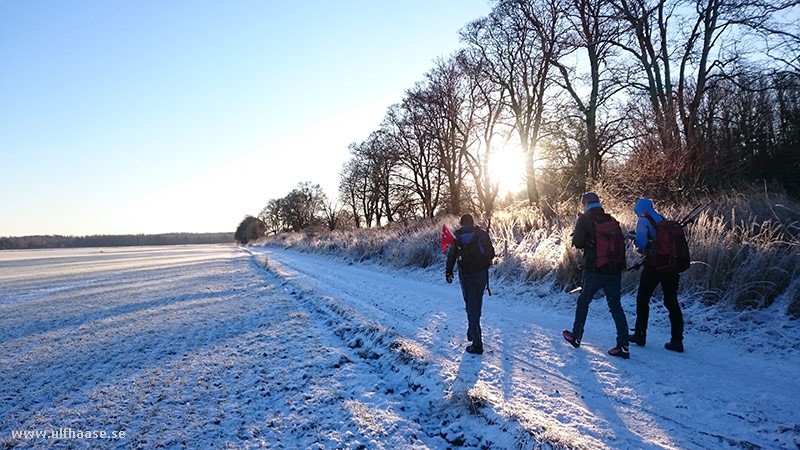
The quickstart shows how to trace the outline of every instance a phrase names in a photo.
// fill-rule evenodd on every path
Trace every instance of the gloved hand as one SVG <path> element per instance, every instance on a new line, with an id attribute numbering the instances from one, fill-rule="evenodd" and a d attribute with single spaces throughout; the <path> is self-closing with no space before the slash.
<path id="1" fill-rule="evenodd" d="M 451 272 L 446 272 L 445 277 L 445 279 L 448 284 L 452 283 L 454 276 L 455 275 Z"/>

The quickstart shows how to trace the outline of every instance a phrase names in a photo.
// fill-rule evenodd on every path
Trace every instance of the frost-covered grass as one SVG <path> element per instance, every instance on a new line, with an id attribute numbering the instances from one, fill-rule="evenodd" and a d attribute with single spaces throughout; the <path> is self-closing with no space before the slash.
<path id="1" fill-rule="evenodd" d="M 800 317 L 800 212 L 800 203 L 781 194 L 769 193 L 754 188 L 744 192 L 731 191 L 680 203 L 655 202 L 657 210 L 666 217 L 678 219 L 698 204 L 713 199 L 715 203 L 687 229 L 693 266 L 681 276 L 681 295 L 688 301 L 698 300 L 707 305 L 729 306 L 737 310 L 760 309 L 774 304 L 795 317 Z M 490 231 L 497 253 L 494 272 L 497 277 L 524 282 L 545 282 L 557 290 L 569 289 L 581 283 L 578 268 L 582 253 L 570 245 L 574 223 L 581 210 L 573 201 L 552 205 L 553 213 L 547 221 L 538 210 L 524 206 L 510 207 L 496 213 L 490 224 Z M 405 226 L 395 223 L 382 228 L 310 233 L 288 233 L 268 238 L 266 244 L 310 252 L 335 254 L 357 262 L 370 260 L 399 267 L 429 267 L 445 262 L 439 239 L 442 223 L 456 229 L 458 217 L 447 216 L 432 220 L 420 220 Z M 632 209 L 637 197 L 614 195 L 602 187 L 597 187 L 605 210 L 619 220 L 624 230 L 633 230 L 637 221 Z M 631 271 L 623 274 L 623 289 L 627 292 L 636 291 L 640 272 Z M 629 265 L 639 261 L 640 257 L 631 247 L 628 254 Z"/>
<path id="2" fill-rule="evenodd" d="M 692 291 L 701 294 L 704 301 L 712 304 L 721 303 L 730 304 L 739 309 L 759 308 L 768 307 L 777 301 L 795 316 L 800 316 L 800 291 L 797 280 L 800 270 L 800 205 L 782 196 L 765 194 L 746 196 L 730 193 L 719 198 L 711 214 L 705 215 L 691 229 L 690 240 L 693 260 L 697 262 L 683 278 Z"/>
<path id="3" fill-rule="evenodd" d="M 357 262 L 370 260 L 389 263 L 399 267 L 417 267 L 426 268 L 445 259 L 439 244 L 442 222 L 455 229 L 457 218 L 448 217 L 443 220 L 420 220 L 408 225 L 394 224 L 378 229 L 361 229 L 327 232 L 285 233 L 267 238 L 266 245 L 276 245 L 308 252 L 336 254 Z"/>

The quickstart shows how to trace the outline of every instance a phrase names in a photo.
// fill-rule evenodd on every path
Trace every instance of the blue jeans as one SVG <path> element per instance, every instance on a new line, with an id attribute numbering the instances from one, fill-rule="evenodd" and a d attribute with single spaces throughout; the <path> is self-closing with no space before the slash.
<path id="1" fill-rule="evenodd" d="M 593 272 L 584 272 L 582 287 L 582 291 L 578 299 L 572 333 L 578 340 L 582 339 L 589 306 L 595 293 L 601 289 L 605 290 L 604 291 L 611 314 L 616 326 L 617 334 L 617 346 L 628 345 L 628 327 L 626 317 L 621 305 L 621 275 L 606 275 Z"/>
<path id="2" fill-rule="evenodd" d="M 468 333 L 476 347 L 482 348 L 482 339 L 480 323 L 483 293 L 486 289 L 488 282 L 488 270 L 484 270 L 473 274 L 464 274 L 459 270 L 459 279 L 465 304 L 468 321 Z"/>

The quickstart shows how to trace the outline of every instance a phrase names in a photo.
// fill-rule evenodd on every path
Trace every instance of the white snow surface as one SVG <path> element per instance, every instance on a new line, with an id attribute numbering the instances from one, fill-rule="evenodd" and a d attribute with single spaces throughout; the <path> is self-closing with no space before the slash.
<path id="1" fill-rule="evenodd" d="M 614 342 L 614 326 L 602 297 L 592 303 L 582 346 L 575 350 L 561 338 L 561 329 L 571 328 L 576 297 L 534 285 L 491 279 L 492 296 L 485 296 L 482 323 L 485 351 L 482 356 L 465 353 L 466 314 L 457 281 L 448 286 L 442 268 L 403 269 L 281 249 L 195 246 L 0 252 L 0 448 L 344 448 L 348 449 L 455 448 L 800 448 L 800 360 L 798 323 L 775 310 L 734 314 L 687 301 L 686 353 L 678 354 L 663 349 L 670 332 L 665 308 L 654 298 L 647 347 L 631 346 L 631 360 L 621 360 L 605 354 Z M 127 435 L 118 441 L 13 437 L 12 430 L 123 430 Z M 635 319 L 634 297 L 622 297 L 629 323 Z"/>

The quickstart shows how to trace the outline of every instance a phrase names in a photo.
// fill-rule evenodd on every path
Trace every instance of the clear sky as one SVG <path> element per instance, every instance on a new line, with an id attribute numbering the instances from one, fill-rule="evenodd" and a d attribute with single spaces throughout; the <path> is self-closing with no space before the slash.
<path id="1" fill-rule="evenodd" d="M 448 55 L 460 47 L 458 30 L 469 21 L 490 13 L 489 0 L 384 0 L 220 1 L 3 0 L 0 9 L 0 236 L 43 234 L 69 235 L 222 231 L 233 231 L 245 214 L 257 214 L 269 199 L 285 196 L 299 181 L 319 182 L 330 196 L 336 196 L 340 166 L 349 158 L 347 144 L 364 139 L 379 126 L 388 106 L 401 100 L 405 91 L 423 78 L 437 57 Z"/>

